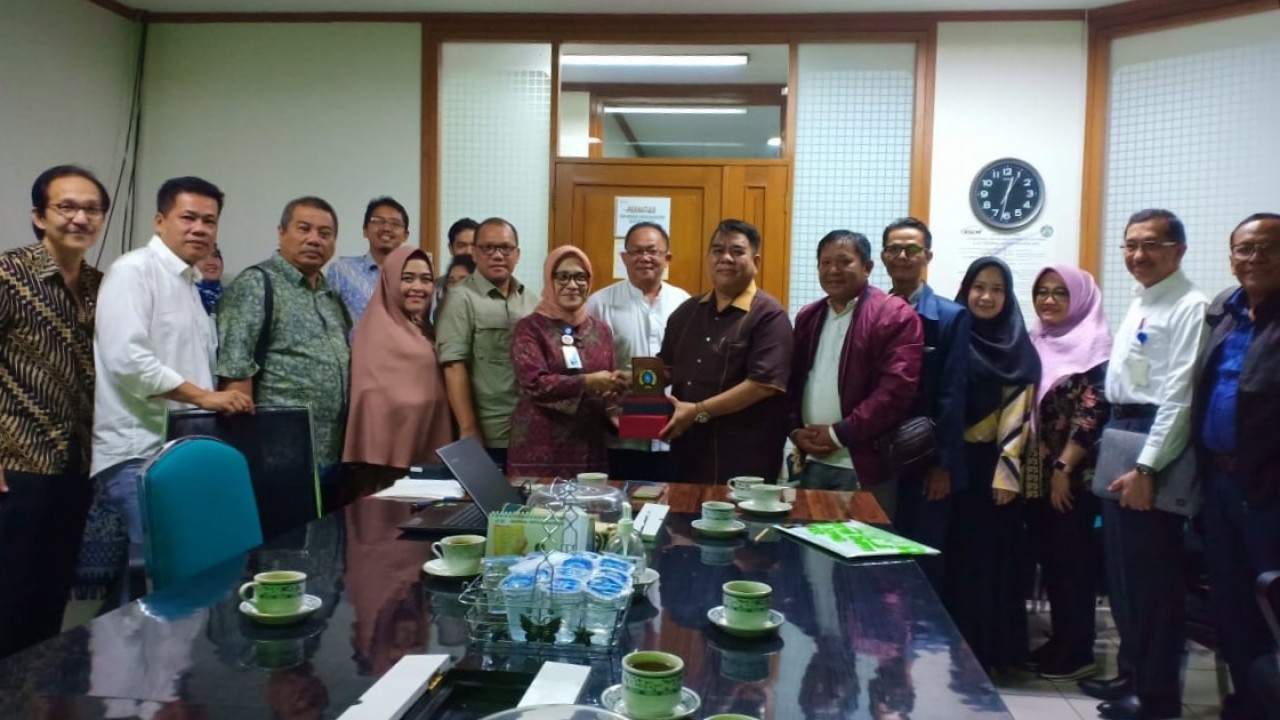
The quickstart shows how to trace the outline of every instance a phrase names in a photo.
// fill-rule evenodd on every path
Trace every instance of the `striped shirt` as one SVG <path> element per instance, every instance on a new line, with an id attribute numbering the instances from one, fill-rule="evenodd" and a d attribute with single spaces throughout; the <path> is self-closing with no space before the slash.
<path id="1" fill-rule="evenodd" d="M 997 443 L 1000 452 L 991 483 L 993 488 L 1019 493 L 1023 491 L 1022 466 L 1024 446 L 1027 442 L 1030 428 L 1030 414 L 1035 391 L 1035 385 L 1021 386 L 1007 386 L 1002 389 L 1002 399 L 1000 405 L 987 416 L 966 430 L 964 440 L 969 443 Z"/>
<path id="2" fill-rule="evenodd" d="M 95 304 L 102 273 L 82 261 L 78 288 L 85 307 L 78 307 L 58 268 L 41 242 L 0 254 L 0 468 L 34 474 L 49 475 L 61 472 L 74 460 L 67 455 L 74 441 L 82 456 L 76 459 L 87 471 L 93 414 L 95 370 L 92 350 Z"/>

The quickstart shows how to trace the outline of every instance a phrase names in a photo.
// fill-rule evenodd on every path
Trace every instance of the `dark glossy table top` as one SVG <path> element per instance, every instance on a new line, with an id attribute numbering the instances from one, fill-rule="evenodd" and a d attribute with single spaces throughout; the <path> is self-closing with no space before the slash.
<path id="1" fill-rule="evenodd" d="M 405 654 L 438 653 L 453 655 L 460 667 L 535 672 L 541 661 L 485 655 L 470 649 L 459 586 L 424 575 L 420 568 L 432 556 L 429 543 L 402 538 L 396 526 L 411 516 L 409 505 L 366 499 L 201 575 L 178 588 L 153 595 L 0 662 L 0 718 L 336 718 Z M 913 561 L 848 563 L 773 532 L 756 542 L 760 523 L 744 538 L 726 543 L 705 541 L 690 532 L 691 510 L 704 497 L 717 497 L 723 489 L 672 487 L 666 499 L 674 508 L 653 550 L 653 564 L 662 576 L 627 616 L 625 648 L 657 648 L 677 653 L 686 660 L 685 683 L 704 698 L 699 717 L 734 711 L 761 718 L 918 718 L 1009 717 L 1002 702 Z M 292 567 L 308 571 L 308 591 L 325 601 L 318 615 L 297 628 L 272 629 L 255 626 L 239 615 L 236 588 L 256 571 Z M 730 637 L 709 625 L 704 613 L 720 602 L 722 582 L 740 578 L 765 580 L 774 587 L 774 606 L 789 618 L 776 638 L 752 642 Z M 866 493 L 800 493 L 792 519 L 884 519 L 878 507 Z M 597 662 L 582 702 L 595 704 L 599 689 L 617 681 L 617 660 Z"/>

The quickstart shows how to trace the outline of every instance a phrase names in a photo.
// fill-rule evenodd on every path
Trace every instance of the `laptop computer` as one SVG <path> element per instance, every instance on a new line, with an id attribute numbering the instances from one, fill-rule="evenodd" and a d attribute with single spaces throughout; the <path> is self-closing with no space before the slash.
<path id="1" fill-rule="evenodd" d="M 523 499 L 485 450 L 474 438 L 466 438 L 441 448 L 436 452 L 444 464 L 474 501 L 427 507 L 408 521 L 398 526 L 402 531 L 443 535 L 487 532 L 487 518 L 489 513 L 500 511 L 507 504 L 523 505 Z"/>

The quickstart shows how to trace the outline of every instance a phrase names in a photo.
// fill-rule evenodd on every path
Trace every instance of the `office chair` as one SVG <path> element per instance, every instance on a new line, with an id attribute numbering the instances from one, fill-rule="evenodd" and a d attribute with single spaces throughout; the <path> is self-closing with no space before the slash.
<path id="1" fill-rule="evenodd" d="M 214 438 L 188 437 L 169 442 L 144 466 L 139 481 L 139 495 L 146 536 L 146 566 L 154 590 L 159 592 L 262 543 L 257 508 L 244 456 L 229 445 Z"/>
<path id="2" fill-rule="evenodd" d="M 306 407 L 259 406 L 252 415 L 224 416 L 204 410 L 171 411 L 167 418 L 167 439 L 173 439 L 196 435 L 217 438 L 237 449 L 246 459 L 258 509 L 262 535 L 269 540 L 320 516 L 319 485 L 313 453 L 310 414 Z"/>

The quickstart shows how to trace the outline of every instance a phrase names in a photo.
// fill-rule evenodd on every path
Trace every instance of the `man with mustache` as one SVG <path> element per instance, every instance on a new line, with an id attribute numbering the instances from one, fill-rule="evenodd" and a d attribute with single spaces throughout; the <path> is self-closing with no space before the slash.
<path id="1" fill-rule="evenodd" d="M 107 500 L 123 514 L 130 544 L 141 545 L 144 532 L 136 485 L 143 463 L 164 445 L 166 411 L 194 407 L 229 414 L 252 412 L 253 400 L 240 391 L 215 391 L 213 370 L 218 342 L 195 283 L 202 276 L 195 266 L 214 250 L 224 195 L 215 185 L 195 176 L 168 179 L 158 191 L 155 233 L 147 245 L 122 256 L 109 269 L 98 296 L 95 343 L 96 386 L 91 475 L 102 484 Z"/>
<path id="2" fill-rule="evenodd" d="M 437 356 L 443 368 L 450 406 L 462 437 L 474 437 L 484 446 L 497 464 L 505 470 L 512 418 L 517 401 L 515 372 L 511 354 L 511 333 L 516 323 L 533 312 L 540 300 L 512 275 L 520 257 L 519 237 L 515 227 L 505 219 L 495 217 L 481 221 L 475 231 L 472 252 L 478 271 L 452 288 L 437 320 Z"/>
<path id="3" fill-rule="evenodd" d="M 609 325 L 614 337 L 615 357 L 618 368 L 627 370 L 633 357 L 656 357 L 660 350 L 668 321 L 673 311 L 691 297 L 687 292 L 664 281 L 663 277 L 672 257 L 668 232 L 657 223 L 641 222 L 628 229 L 621 257 L 628 277 L 593 293 L 587 301 L 588 312 Z M 660 441 L 622 440 L 610 452 L 610 476 L 615 479 L 631 480 L 650 479 L 660 476 L 668 445 Z"/>
<path id="4" fill-rule="evenodd" d="M 243 271 L 225 291 L 217 318 L 220 347 L 217 369 L 223 387 L 251 395 L 256 405 L 303 406 L 310 410 L 315 460 L 321 484 L 322 503 L 326 512 L 338 506 L 341 491 L 339 484 L 350 376 L 350 354 L 348 339 L 352 323 L 345 305 L 328 284 L 321 270 L 334 253 L 339 222 L 331 205 L 320 197 L 308 196 L 290 201 L 285 207 L 278 227 L 279 251 L 269 259 Z M 266 315 L 269 296 L 271 313 Z"/>

